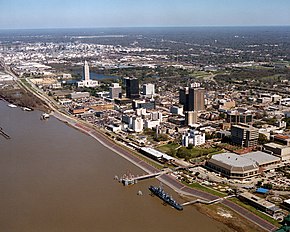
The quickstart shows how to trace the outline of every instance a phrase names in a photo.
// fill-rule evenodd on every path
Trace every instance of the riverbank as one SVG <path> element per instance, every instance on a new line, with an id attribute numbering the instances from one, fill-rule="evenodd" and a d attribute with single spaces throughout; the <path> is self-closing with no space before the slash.
<path id="1" fill-rule="evenodd" d="M 0 100 L 1 98 L 10 103 L 22 107 L 27 107 L 35 110 L 39 110 L 45 112 L 49 111 L 49 107 L 41 100 L 39 98 L 35 98 L 34 95 L 29 92 L 22 89 L 11 89 L 5 90 L 7 89 L 1 89 L 0 92 Z"/>

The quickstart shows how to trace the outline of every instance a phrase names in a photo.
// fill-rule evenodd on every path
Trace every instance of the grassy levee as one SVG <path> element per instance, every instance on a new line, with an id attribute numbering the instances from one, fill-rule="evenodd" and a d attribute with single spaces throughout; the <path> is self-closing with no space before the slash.
<path id="1" fill-rule="evenodd" d="M 206 192 L 219 197 L 225 197 L 227 194 L 221 192 L 208 187 L 207 187 L 195 182 L 196 183 L 193 183 L 189 184 L 183 181 L 182 182 L 183 184 L 194 189 L 200 190 L 204 192 Z"/>

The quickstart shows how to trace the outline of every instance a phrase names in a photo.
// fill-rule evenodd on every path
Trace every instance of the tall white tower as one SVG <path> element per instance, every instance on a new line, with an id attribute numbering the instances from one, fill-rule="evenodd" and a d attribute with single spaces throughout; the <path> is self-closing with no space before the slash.
<path id="1" fill-rule="evenodd" d="M 83 67 L 83 71 L 84 79 L 85 81 L 89 81 L 90 79 L 89 66 L 86 60 Z"/>
<path id="2" fill-rule="evenodd" d="M 97 86 L 98 86 L 98 81 L 96 80 L 90 80 L 89 66 L 87 62 L 86 60 L 83 67 L 83 78 L 85 79 L 78 82 L 78 87 L 89 87 L 93 88 Z"/>

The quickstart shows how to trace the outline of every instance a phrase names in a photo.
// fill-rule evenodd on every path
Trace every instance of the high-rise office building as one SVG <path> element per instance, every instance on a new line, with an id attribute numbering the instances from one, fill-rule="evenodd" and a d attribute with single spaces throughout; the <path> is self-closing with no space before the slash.
<path id="1" fill-rule="evenodd" d="M 117 83 L 112 83 L 112 85 L 113 86 L 109 87 L 109 98 L 113 99 L 117 98 L 121 98 L 122 96 L 122 87 Z"/>
<path id="2" fill-rule="evenodd" d="M 258 129 L 253 127 L 249 125 L 240 123 L 241 124 L 235 125 L 234 124 L 231 128 L 231 133 L 232 141 L 233 143 L 241 146 L 248 147 L 256 146 L 258 143 L 259 132 Z"/>
<path id="3" fill-rule="evenodd" d="M 204 99 L 205 90 L 204 88 L 200 88 L 200 84 L 198 83 L 192 83 L 190 87 L 180 88 L 179 93 L 179 102 L 182 106 L 183 104 L 183 109 L 185 116 L 185 121 L 186 125 L 191 125 L 197 122 L 197 112 L 200 111 L 205 110 L 205 97 Z"/>
<path id="4" fill-rule="evenodd" d="M 124 78 L 124 80 L 126 88 L 126 98 L 135 99 L 140 97 L 139 92 L 139 80 L 136 78 Z"/>
<path id="5" fill-rule="evenodd" d="M 188 103 L 189 92 L 189 88 L 187 87 L 183 87 L 185 88 L 180 88 L 179 93 L 179 103 L 185 107 L 183 107 L 185 112 L 186 109 L 186 105 L 188 105 L 187 101 Z"/>
<path id="6" fill-rule="evenodd" d="M 205 97 L 204 99 L 205 90 L 204 88 L 196 87 L 187 87 L 183 88 L 180 88 L 179 95 L 179 103 L 183 105 L 184 107 L 184 111 L 200 111 L 205 110 Z"/>
<path id="7" fill-rule="evenodd" d="M 83 67 L 83 80 L 78 82 L 78 87 L 94 87 L 98 86 L 98 81 L 94 80 L 91 80 L 90 77 L 89 66 L 86 60 Z"/>
<path id="8" fill-rule="evenodd" d="M 152 84 L 148 83 L 150 84 L 144 84 L 143 87 L 143 95 L 145 95 L 147 97 L 153 97 L 151 96 L 155 95 L 155 86 L 156 85 Z"/>
<path id="9" fill-rule="evenodd" d="M 205 92 L 204 88 L 189 88 L 188 108 L 189 111 L 200 111 L 205 110 L 205 101 L 204 96 Z"/>

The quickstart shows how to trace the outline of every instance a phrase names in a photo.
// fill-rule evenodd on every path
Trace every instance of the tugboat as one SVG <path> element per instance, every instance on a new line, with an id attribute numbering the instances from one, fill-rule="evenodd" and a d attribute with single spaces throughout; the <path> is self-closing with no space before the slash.
<path id="1" fill-rule="evenodd" d="M 149 189 L 153 194 L 157 196 L 161 199 L 166 203 L 170 205 L 176 209 L 179 210 L 183 210 L 183 207 L 178 203 L 160 187 L 150 186 Z"/>

